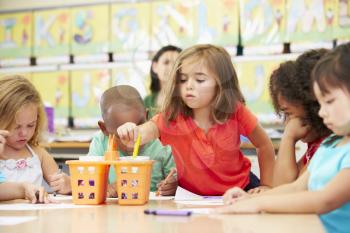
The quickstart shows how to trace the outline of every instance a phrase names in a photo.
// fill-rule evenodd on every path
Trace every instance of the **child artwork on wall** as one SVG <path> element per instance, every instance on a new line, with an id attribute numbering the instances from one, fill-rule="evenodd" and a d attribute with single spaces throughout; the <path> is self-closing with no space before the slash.
<path id="1" fill-rule="evenodd" d="M 240 5 L 241 31 L 242 42 L 244 46 L 260 46 L 283 43 L 284 29 L 285 1 L 281 0 L 266 0 L 262 1 L 258 0 L 243 0 Z"/>
<path id="2" fill-rule="evenodd" d="M 112 86 L 119 85 L 129 85 L 134 87 L 137 89 L 143 99 L 148 93 L 148 88 L 150 80 L 149 79 L 149 74 L 150 62 L 148 61 L 138 62 L 134 61 L 132 62 L 128 62 L 120 63 L 120 66 L 118 68 L 112 69 Z"/>
<path id="3" fill-rule="evenodd" d="M 70 34 L 70 11 L 67 7 L 67 9 L 61 9 L 42 11 L 35 11 L 34 14 L 35 27 L 34 28 L 34 56 L 48 56 L 67 55 L 69 54 Z"/>
<path id="4" fill-rule="evenodd" d="M 110 87 L 111 82 L 109 70 L 84 70 L 79 71 L 71 71 L 71 86 L 72 114 L 75 120 L 75 125 L 79 127 L 85 127 L 96 126 L 96 122 L 100 117 L 100 110 L 99 106 L 100 98 L 104 90 Z"/>
<path id="5" fill-rule="evenodd" d="M 69 105 L 68 101 L 69 99 L 69 75 L 68 71 L 58 71 L 56 72 L 43 72 L 33 73 L 31 80 L 33 84 L 39 92 L 45 104 L 54 108 L 54 123 L 57 125 L 66 125 L 67 121 Z"/>
<path id="6" fill-rule="evenodd" d="M 333 40 L 333 33 L 332 35 L 334 20 L 334 1 L 330 0 L 287 0 L 286 10 L 287 14 L 286 31 L 286 38 L 285 38 L 287 42 L 315 42 Z"/>
<path id="7" fill-rule="evenodd" d="M 194 34 L 194 8 L 196 5 L 196 1 L 178 0 L 180 1 L 166 1 L 154 2 L 152 5 L 152 51 L 158 50 L 162 45 L 171 44 L 181 47 L 187 47 L 190 45 L 194 44 L 195 35 Z"/>
<path id="8" fill-rule="evenodd" d="M 129 56 L 139 56 L 140 53 L 146 53 L 151 49 L 149 48 L 151 37 L 150 30 L 151 24 L 150 22 L 151 4 L 147 3 L 129 3 L 127 4 L 113 4 L 111 7 L 111 45 L 112 51 L 117 51 L 117 58 L 125 54 L 129 54 Z"/>
<path id="9" fill-rule="evenodd" d="M 234 65 L 236 69 L 241 89 L 245 98 L 247 105 L 252 112 L 257 115 L 259 119 L 265 123 L 272 123 L 269 121 L 275 121 L 276 117 L 272 106 L 268 90 L 269 78 L 273 70 L 277 68 L 278 66 L 285 58 L 282 57 L 278 58 L 273 58 L 271 57 L 267 59 L 262 56 L 251 60 L 235 61 Z"/>
<path id="10" fill-rule="evenodd" d="M 334 32 L 334 38 L 338 38 L 344 40 L 348 40 L 350 37 L 350 1 L 346 0 L 338 0 L 340 1 L 336 1 L 335 12 Z"/>
<path id="11" fill-rule="evenodd" d="M 84 55 L 88 54 L 90 55 L 108 52 L 109 48 L 109 30 L 108 26 L 102 27 L 100 25 L 109 25 L 109 20 L 108 5 L 98 5 L 94 6 L 79 7 L 72 8 L 71 12 L 72 18 L 71 29 L 72 33 L 71 37 L 72 49 L 72 53 L 76 55 Z"/>
<path id="12" fill-rule="evenodd" d="M 199 0 L 194 7 L 194 25 L 197 25 L 194 30 L 196 43 L 210 43 L 219 44 L 222 46 L 234 46 L 238 44 L 238 13 L 239 1 L 235 0 L 225 1 L 221 1 Z M 214 11 L 210 9 L 217 9 Z"/>
<path id="13" fill-rule="evenodd" d="M 32 41 L 32 12 L 22 12 L 22 13 L 0 14 L 0 58 L 5 59 L 22 58 L 26 58 L 31 56 Z"/>

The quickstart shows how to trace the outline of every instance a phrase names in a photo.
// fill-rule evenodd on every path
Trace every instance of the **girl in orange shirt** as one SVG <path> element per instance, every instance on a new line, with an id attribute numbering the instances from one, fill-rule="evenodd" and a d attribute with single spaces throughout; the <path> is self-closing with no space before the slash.
<path id="1" fill-rule="evenodd" d="M 168 144 L 172 147 L 174 158 L 177 168 L 179 185 L 188 190 L 201 195 L 221 195 L 230 187 L 236 186 L 248 190 L 259 186 L 258 180 L 250 171 L 251 165 L 249 160 L 240 152 L 240 135 L 247 136 L 256 148 L 259 160 L 261 179 L 260 185 L 267 186 L 272 185 L 274 158 L 274 151 L 272 143 L 258 122 L 256 117 L 244 106 L 244 98 L 239 88 L 238 79 L 229 55 L 223 48 L 211 45 L 197 45 L 184 50 L 178 57 L 172 70 L 168 84 L 165 90 L 166 96 L 161 113 L 153 117 L 151 121 L 138 126 L 133 123 L 127 123 L 119 127 L 117 131 L 121 139 L 128 143 L 133 143 L 139 133 L 142 139 L 141 143 L 144 144 L 159 137 L 163 144 Z"/>

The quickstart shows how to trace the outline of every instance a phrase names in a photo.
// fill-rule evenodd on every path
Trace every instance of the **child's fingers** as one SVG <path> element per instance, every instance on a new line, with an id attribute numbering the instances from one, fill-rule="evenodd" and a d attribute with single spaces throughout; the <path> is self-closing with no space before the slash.
<path id="1" fill-rule="evenodd" d="M 45 197 L 44 196 L 46 192 L 45 193 L 44 187 L 39 187 L 38 191 L 39 189 L 39 203 L 45 203 Z"/>
<path id="2" fill-rule="evenodd" d="M 238 198 L 242 196 L 247 195 L 246 192 L 241 189 L 237 187 L 233 187 L 235 188 L 232 188 L 227 191 L 226 192 L 223 197 L 224 202 L 225 204 L 229 204 L 232 203 L 232 199 Z"/>
<path id="3" fill-rule="evenodd" d="M 0 136 L 6 137 L 9 136 L 9 131 L 5 130 L 0 130 Z"/>

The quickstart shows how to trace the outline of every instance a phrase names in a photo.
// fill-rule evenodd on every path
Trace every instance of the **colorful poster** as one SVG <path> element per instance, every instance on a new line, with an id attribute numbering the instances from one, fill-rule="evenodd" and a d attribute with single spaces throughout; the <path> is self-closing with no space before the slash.
<path id="1" fill-rule="evenodd" d="M 17 58 L 26 58 L 31 56 L 32 42 L 32 12 L 22 12 L 24 13 L 4 14 L 0 14 L 0 58 L 6 59 Z"/>
<path id="2" fill-rule="evenodd" d="M 261 46 L 275 44 L 282 44 L 284 35 L 285 11 L 285 0 L 240 0 L 240 12 L 241 34 L 242 44 L 245 46 Z"/>
<path id="3" fill-rule="evenodd" d="M 349 40 L 350 38 L 350 0 L 335 0 L 336 4 L 335 11 L 336 18 L 335 16 L 334 31 L 334 38 L 339 39 L 345 39 Z"/>
<path id="4" fill-rule="evenodd" d="M 234 65 L 238 76 L 240 86 L 246 101 L 247 106 L 252 112 L 258 116 L 258 118 L 264 121 L 269 119 L 274 118 L 274 112 L 269 93 L 269 82 L 270 76 L 275 68 L 276 69 L 281 62 L 285 61 L 283 58 L 279 59 L 270 57 L 267 59 L 262 57 L 260 58 L 256 58 L 239 61 L 234 61 Z"/>
<path id="5" fill-rule="evenodd" d="M 194 26 L 195 43 L 199 44 L 202 43 L 208 43 L 217 44 L 221 46 L 236 46 L 238 43 L 239 31 L 238 27 L 239 21 L 238 13 L 239 1 L 237 0 L 211 1 L 213 0 L 199 0 L 197 4 L 194 7 Z"/>
<path id="6" fill-rule="evenodd" d="M 70 9 L 56 9 L 58 10 L 36 11 L 34 13 L 34 20 L 35 24 L 34 29 L 34 55 L 37 56 L 44 56 L 42 57 L 65 55 L 69 55 L 70 31 Z"/>
<path id="7" fill-rule="evenodd" d="M 335 13 L 334 8 L 334 0 L 286 0 L 287 4 L 286 9 L 287 14 L 286 29 L 286 35 L 285 42 L 299 42 L 303 43 L 308 42 L 314 42 L 329 41 L 333 39 L 333 33 L 334 17 Z"/>
<path id="8" fill-rule="evenodd" d="M 148 47 L 150 46 L 151 32 L 150 34 L 151 26 L 150 20 L 151 14 L 151 3 L 135 3 L 125 4 L 119 3 L 111 5 L 111 48 L 113 52 L 122 53 L 128 53 L 132 55 L 136 55 L 141 52 L 149 52 L 150 48 Z"/>
<path id="9" fill-rule="evenodd" d="M 33 73 L 31 80 L 33 84 L 39 92 L 45 104 L 46 105 L 54 107 L 54 114 L 55 120 L 58 120 L 66 122 L 68 117 L 69 103 L 69 75 L 68 71 L 58 71 L 56 72 L 43 72 Z"/>
<path id="10" fill-rule="evenodd" d="M 71 28 L 72 26 L 71 33 L 72 31 L 71 38 L 72 53 L 75 55 L 84 55 L 88 54 L 91 55 L 105 53 L 109 52 L 109 7 L 106 3 L 106 5 L 93 6 L 81 7 L 72 8 L 71 13 L 72 17 Z"/>
<path id="11" fill-rule="evenodd" d="M 155 51 L 164 45 L 171 44 L 184 48 L 194 44 L 195 40 L 194 10 L 194 8 L 197 4 L 197 0 L 174 0 L 172 1 L 158 1 L 152 2 L 152 44 L 151 50 Z"/>
<path id="12" fill-rule="evenodd" d="M 109 88 L 111 83 L 110 74 L 109 70 L 106 69 L 102 70 L 87 70 L 71 71 L 71 87 L 72 115 L 75 119 L 74 123 L 78 126 L 96 126 L 97 122 L 96 120 L 101 118 L 100 108 L 99 105 L 101 96 L 104 91 Z"/>
<path id="13" fill-rule="evenodd" d="M 143 61 L 145 62 L 125 63 L 120 63 L 120 66 L 114 69 L 112 69 L 112 86 L 119 85 L 128 85 L 132 86 L 136 88 L 140 94 L 143 99 L 148 93 L 150 82 L 149 72 L 150 66 L 150 61 Z"/>

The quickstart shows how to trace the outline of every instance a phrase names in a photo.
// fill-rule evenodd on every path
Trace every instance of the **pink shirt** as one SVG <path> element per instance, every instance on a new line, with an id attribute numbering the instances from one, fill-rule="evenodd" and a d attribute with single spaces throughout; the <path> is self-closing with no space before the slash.
<path id="1" fill-rule="evenodd" d="M 249 183 L 250 161 L 244 156 L 240 150 L 240 135 L 248 136 L 254 130 L 257 125 L 257 119 L 243 104 L 239 103 L 236 110 L 227 121 L 222 124 L 214 124 L 206 133 L 200 128 L 196 124 L 190 116 L 186 118 L 181 114 L 167 126 L 163 115 L 159 114 L 152 119 L 157 124 L 160 134 L 160 139 L 163 144 L 168 144 L 171 146 L 178 172 L 179 185 L 184 188 L 192 192 L 202 195 L 222 195 L 228 189 L 234 186 L 243 188 Z"/>

